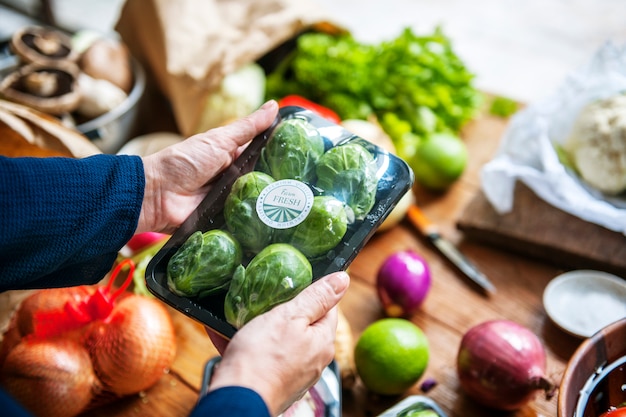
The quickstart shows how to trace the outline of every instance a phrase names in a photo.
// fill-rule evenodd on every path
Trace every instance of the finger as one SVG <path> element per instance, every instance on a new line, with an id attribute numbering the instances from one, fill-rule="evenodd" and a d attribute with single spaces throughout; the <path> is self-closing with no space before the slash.
<path id="1" fill-rule="evenodd" d="M 283 304 L 284 308 L 289 308 L 294 316 L 304 316 L 310 323 L 314 323 L 323 318 L 338 303 L 345 293 L 349 285 L 349 277 L 347 273 L 341 271 L 323 277 L 310 285 L 298 294 L 294 299 L 287 303 Z"/>
<path id="2" fill-rule="evenodd" d="M 236 144 L 235 149 L 248 143 L 253 138 L 271 126 L 276 117 L 278 110 L 278 103 L 274 100 L 270 100 L 264 104 L 257 110 L 249 115 L 222 127 L 209 131 L 207 136 L 212 137 L 223 137 L 230 138 Z"/>

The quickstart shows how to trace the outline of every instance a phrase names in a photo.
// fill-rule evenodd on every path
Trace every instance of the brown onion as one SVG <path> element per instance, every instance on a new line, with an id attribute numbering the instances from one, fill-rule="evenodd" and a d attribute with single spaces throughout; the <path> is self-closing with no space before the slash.
<path id="1" fill-rule="evenodd" d="M 93 370 L 89 356 L 86 350 L 74 341 L 60 338 L 56 340 L 43 340 L 26 338 L 14 347 L 7 356 L 0 374 L 0 383 L 5 389 L 10 394 L 38 417 L 69 417 L 77 415 L 84 410 L 98 390 L 99 385 Z"/>
<path id="2" fill-rule="evenodd" d="M 40 415 L 69 416 L 124 395 L 137 393 L 151 387 L 173 363 L 176 347 L 175 331 L 168 311 L 158 300 L 135 295 L 124 296 L 126 289 L 133 279 L 134 263 L 127 259 L 116 266 L 107 286 L 85 286 L 37 291 L 26 298 L 13 316 L 0 349 L 0 378 L 6 385 L 8 391 Z M 113 288 L 116 276 L 127 264 L 130 269 L 125 281 L 118 289 Z M 46 401 L 35 402 L 42 395 L 46 395 Z M 71 398 L 64 397 L 67 392 Z"/>
<path id="3" fill-rule="evenodd" d="M 173 362 L 176 350 L 175 330 L 168 311 L 158 300 L 137 295 L 130 295 L 119 301 L 112 313 L 106 320 L 95 322 L 90 326 L 85 342 L 90 353 L 97 376 L 102 382 L 106 390 L 121 396 L 140 392 L 154 385 L 170 367 Z"/>
<path id="4" fill-rule="evenodd" d="M 37 322 L 35 315 L 39 313 L 61 310 L 67 301 L 78 301 L 91 294 L 93 290 L 85 286 L 78 286 L 76 287 L 60 288 L 40 290 L 35 291 L 23 300 L 19 307 L 11 317 L 9 326 L 3 336 L 2 343 L 0 346 L 0 366 L 10 351 L 20 342 L 21 338 L 33 334 Z"/>
<path id="5" fill-rule="evenodd" d="M 461 386 L 468 395 L 481 404 L 500 410 L 516 410 L 532 400 L 539 390 L 544 390 L 548 399 L 554 394 L 555 385 L 545 377 L 546 357 L 544 348 L 537 336 L 528 329 L 512 321 L 504 320 L 492 320 L 480 324 L 472 328 L 463 336 L 457 356 L 457 371 Z"/>
<path id="6" fill-rule="evenodd" d="M 35 292 L 23 301 L 15 315 L 19 332 L 22 337 L 33 333 L 35 326 L 35 315 L 46 312 L 63 310 L 64 305 L 68 302 L 79 302 L 93 293 L 94 289 L 87 286 L 76 286 L 74 287 L 59 288 L 39 290 Z"/>

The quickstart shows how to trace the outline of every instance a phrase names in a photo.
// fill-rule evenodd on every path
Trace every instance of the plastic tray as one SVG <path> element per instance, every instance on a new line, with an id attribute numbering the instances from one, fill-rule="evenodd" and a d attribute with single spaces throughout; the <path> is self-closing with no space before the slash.
<path id="1" fill-rule="evenodd" d="M 405 162 L 385 150 L 308 110 L 293 106 L 281 108 L 274 124 L 266 131 L 254 139 L 237 160 L 220 175 L 205 198 L 198 207 L 171 237 L 151 261 L 146 270 L 146 279 L 147 287 L 156 297 L 228 338 L 235 334 L 236 328 L 226 321 L 224 313 L 224 294 L 213 295 L 202 299 L 178 296 L 167 287 L 167 262 L 191 234 L 199 230 L 203 232 L 214 229 L 226 229 L 222 208 L 235 180 L 242 175 L 255 169 L 258 159 L 274 128 L 284 119 L 297 117 L 305 119 L 313 125 L 324 139 L 326 150 L 350 142 L 357 142 L 366 147 L 373 156 L 376 164 L 378 182 L 374 205 L 365 219 L 350 224 L 341 242 L 322 259 L 311 263 L 313 271 L 313 281 L 327 274 L 346 269 L 405 193 L 411 189 L 413 182 L 413 173 Z"/>
<path id="2" fill-rule="evenodd" d="M 427 397 L 419 395 L 413 395 L 406 398 L 392 407 L 386 410 L 377 417 L 409 417 L 421 411 L 425 411 L 429 410 L 436 413 L 438 417 L 447 417 L 443 410 L 431 399 Z"/>

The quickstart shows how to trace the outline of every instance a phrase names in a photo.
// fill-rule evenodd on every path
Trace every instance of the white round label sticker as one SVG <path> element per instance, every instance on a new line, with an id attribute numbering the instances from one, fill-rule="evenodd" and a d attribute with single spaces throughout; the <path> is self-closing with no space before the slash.
<path id="1" fill-rule="evenodd" d="M 309 187 L 305 184 L 299 181 L 290 179 L 276 181 L 263 189 L 258 197 L 256 204 L 256 210 L 259 217 L 264 223 L 273 228 L 278 229 L 286 229 L 300 224 L 308 215 L 311 210 L 314 196 Z"/>

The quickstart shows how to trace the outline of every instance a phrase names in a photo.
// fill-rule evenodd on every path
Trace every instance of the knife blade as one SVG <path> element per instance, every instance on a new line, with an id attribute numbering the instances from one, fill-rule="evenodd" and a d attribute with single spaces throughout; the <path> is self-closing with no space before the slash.
<path id="1" fill-rule="evenodd" d="M 413 205 L 408 208 L 407 216 L 410 222 L 454 265 L 471 280 L 483 289 L 489 293 L 496 293 L 496 288 L 484 274 L 453 244 L 439 233 L 437 226 L 428 219 L 417 205 Z"/>

